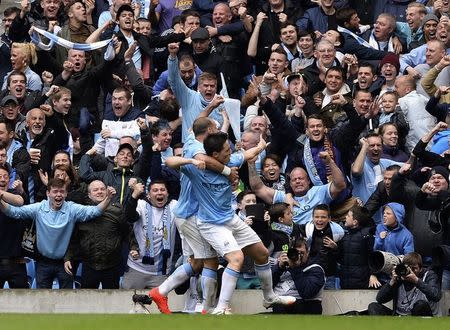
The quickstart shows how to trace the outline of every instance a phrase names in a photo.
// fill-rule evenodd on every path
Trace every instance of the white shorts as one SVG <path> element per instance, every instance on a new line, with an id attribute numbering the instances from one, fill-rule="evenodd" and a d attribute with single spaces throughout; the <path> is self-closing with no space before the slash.
<path id="1" fill-rule="evenodd" d="M 229 221 L 222 224 L 203 222 L 197 219 L 197 226 L 205 240 L 216 250 L 219 255 L 223 256 L 228 253 L 239 250 L 247 246 L 260 242 L 261 240 L 251 227 L 250 227 L 236 215 Z"/>
<path id="2" fill-rule="evenodd" d="M 205 259 L 217 257 L 217 253 L 211 246 L 202 236 L 197 226 L 196 220 L 196 216 L 192 216 L 186 219 L 177 217 L 176 216 L 174 220 L 179 232 L 181 238 L 182 244 L 183 255 L 188 256 L 194 255 L 194 259 Z"/>

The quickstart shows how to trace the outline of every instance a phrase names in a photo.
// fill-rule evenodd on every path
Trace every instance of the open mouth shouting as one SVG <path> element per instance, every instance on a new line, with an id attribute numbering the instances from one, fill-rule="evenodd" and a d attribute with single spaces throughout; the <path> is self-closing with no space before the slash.
<path id="1" fill-rule="evenodd" d="M 311 132 L 311 136 L 310 138 L 314 141 L 319 141 L 321 140 L 323 136 L 321 131 L 319 130 L 315 130 Z"/>
<path id="2" fill-rule="evenodd" d="M 62 196 L 56 196 L 55 198 L 54 196 L 53 204 L 55 208 L 60 208 L 62 205 L 64 201 L 64 197 Z"/>
<path id="3" fill-rule="evenodd" d="M 163 195 L 157 195 L 155 198 L 155 206 L 159 208 L 165 207 L 163 206 L 166 204 L 167 200 L 165 196 Z"/>
<path id="4" fill-rule="evenodd" d="M 267 171 L 267 176 L 269 180 L 273 181 L 277 179 L 278 179 L 278 174 L 276 170 L 275 169 L 271 169 Z"/>
<path id="5" fill-rule="evenodd" d="M 17 86 L 16 86 L 11 90 L 11 94 L 15 96 L 18 99 L 23 98 L 25 94 L 25 90 L 26 92 L 25 86 L 19 85 Z"/>
<path id="6" fill-rule="evenodd" d="M 43 125 L 39 123 L 34 123 L 31 127 L 31 129 L 33 133 L 33 134 L 38 135 L 42 133 L 43 129 Z"/>

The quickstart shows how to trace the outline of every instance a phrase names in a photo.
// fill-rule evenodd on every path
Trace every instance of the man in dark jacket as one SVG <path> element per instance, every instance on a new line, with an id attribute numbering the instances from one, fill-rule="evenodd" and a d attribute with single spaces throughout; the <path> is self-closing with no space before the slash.
<path id="1" fill-rule="evenodd" d="M 55 24 L 62 26 L 65 19 L 65 15 L 61 9 L 61 0 L 42 0 L 33 4 L 29 1 L 23 1 L 20 13 L 16 16 L 10 27 L 9 34 L 10 39 L 15 42 L 19 42 L 28 41 L 30 38 L 28 32 L 32 25 L 43 29 L 52 31 Z M 40 5 L 41 8 L 37 7 Z"/>
<path id="2" fill-rule="evenodd" d="M 0 212 L 0 288 L 3 288 L 5 281 L 8 281 L 9 287 L 12 288 L 28 288 L 29 286 L 27 281 L 26 262 L 22 255 L 21 244 L 25 227 L 25 223 L 22 221 L 19 222 L 6 216 L 3 212 Z M 9 190 L 8 188 L 10 177 L 6 167 L 0 166 L 0 190 L 4 191 L 3 196 L 6 202 L 16 206 L 20 206 L 23 205 L 23 200 L 21 196 L 15 194 L 14 190 Z"/>
<path id="3" fill-rule="evenodd" d="M 251 65 L 246 53 L 246 50 L 248 42 L 248 36 L 246 32 L 242 32 L 237 35 L 229 36 L 216 36 L 212 39 L 212 43 L 215 48 L 217 53 L 223 58 L 222 69 L 226 83 L 229 95 L 231 98 L 240 99 L 240 90 L 243 85 L 243 78 L 251 72 Z M 213 20 L 212 20 L 214 28 L 219 28 L 230 24 L 232 17 L 231 11 L 229 7 L 226 3 L 219 3 L 214 7 Z"/>
<path id="4" fill-rule="evenodd" d="M 373 251 L 374 239 L 371 226 L 373 222 L 367 210 L 363 207 L 356 205 L 351 208 L 346 217 L 344 226 L 346 230 L 344 237 L 338 243 L 338 249 L 339 253 L 338 257 L 339 269 L 340 285 L 342 289 L 358 289 L 377 288 L 381 285 L 376 277 L 371 274 L 369 267 L 369 257 Z"/>
<path id="5" fill-rule="evenodd" d="M 383 181 L 379 182 L 376 189 L 369 198 L 365 205 L 368 210 L 370 215 L 374 218 L 375 223 L 378 224 L 382 222 L 383 218 L 382 211 L 382 207 L 390 202 L 394 202 L 390 196 L 392 177 L 397 173 L 400 168 L 400 165 L 392 165 L 387 167 L 383 174 Z M 408 211 L 411 212 L 411 210 Z"/>
<path id="6" fill-rule="evenodd" d="M 348 53 L 357 55 L 358 60 L 381 60 L 388 52 L 377 50 L 366 44 L 362 44 L 359 38 L 361 33 L 358 14 L 354 8 L 342 8 L 336 12 L 336 18 L 339 32 L 341 32 L 342 39 L 341 52 L 345 54 Z"/>
<path id="7" fill-rule="evenodd" d="M 39 109 L 35 108 L 29 111 L 26 116 L 26 128 L 21 132 L 20 137 L 24 147 L 27 149 L 31 159 L 31 170 L 28 179 L 28 192 L 30 203 L 40 201 L 45 198 L 45 188 L 40 179 L 38 171 L 40 169 L 45 172 L 49 173 L 51 169 L 51 163 L 54 155 L 58 150 L 66 148 L 68 143 L 68 132 L 61 122 L 56 120 L 53 115 L 53 111 L 50 105 L 42 105 Z"/>
<path id="8" fill-rule="evenodd" d="M 309 258 L 309 251 L 307 242 L 302 238 L 295 241 L 289 253 L 283 252 L 278 258 L 278 262 L 272 267 L 272 272 L 274 292 L 279 295 L 290 295 L 296 297 L 296 302 L 288 306 L 273 306 L 273 313 L 301 314 L 322 314 L 322 304 L 321 304 L 323 289 L 325 282 L 325 273 L 321 266 L 312 262 Z"/>
<path id="9" fill-rule="evenodd" d="M 125 53 L 134 40 L 138 45 L 133 54 L 132 59 L 137 69 L 142 69 L 142 55 L 152 58 L 155 47 L 160 47 L 168 45 L 170 43 L 183 41 L 186 37 L 185 33 L 173 33 L 163 36 L 154 35 L 148 36 L 138 33 L 133 30 L 134 18 L 134 13 L 132 8 L 130 5 L 124 4 L 118 10 L 116 16 L 116 22 L 119 26 L 119 30 L 116 35 L 118 41 L 122 43 L 116 59 L 120 60 L 123 59 Z M 114 31 L 114 27 L 111 27 L 102 34 L 102 39 L 107 39 L 113 36 Z M 123 75 L 123 64 L 122 64 L 114 71 L 120 75 Z"/>
<path id="10" fill-rule="evenodd" d="M 12 42 L 8 35 L 8 31 L 15 17 L 20 13 L 20 9 L 16 7 L 9 7 L 4 10 L 3 15 L 3 20 L 2 18 L 4 33 L 0 35 L 0 63 L 2 63 L 0 70 L 0 81 L 4 81 L 3 80 L 6 74 L 12 70 L 12 67 L 10 62 L 11 52 L 10 50 Z"/>
<path id="11" fill-rule="evenodd" d="M 430 316 L 437 315 L 438 311 L 438 303 L 441 298 L 441 292 L 438 277 L 432 270 L 424 271 L 422 268 L 422 257 L 417 252 L 412 252 L 403 257 L 404 273 L 400 273 L 398 266 L 393 270 L 391 280 L 382 287 L 378 293 L 376 298 L 377 302 L 371 303 L 368 308 L 369 315 L 399 315 Z M 393 299 L 393 310 L 383 305 Z"/>
<path id="12" fill-rule="evenodd" d="M 209 72 L 215 74 L 217 78 L 220 76 L 221 68 L 223 60 L 216 52 L 212 50 L 211 45 L 211 41 L 207 29 L 199 27 L 191 35 L 193 53 L 192 54 L 194 61 L 203 72 Z"/>
<path id="13" fill-rule="evenodd" d="M 90 127 L 89 123 L 92 121 L 97 128 L 100 124 L 100 117 L 97 100 L 100 92 L 100 87 L 105 84 L 107 80 L 111 81 L 111 76 L 113 61 L 105 61 L 94 67 L 86 68 L 86 56 L 84 51 L 69 49 L 67 59 L 63 65 L 63 71 L 54 79 L 54 84 L 58 86 L 64 86 L 71 90 L 71 100 L 72 102 L 69 120 L 72 127 L 79 127 L 84 136 L 88 137 L 86 130 Z M 83 150 L 87 150 L 91 145 L 86 139 L 82 139 L 83 146 Z"/>
<path id="14" fill-rule="evenodd" d="M 26 183 L 27 182 L 30 169 L 30 157 L 26 149 L 19 140 L 14 139 L 14 130 L 12 124 L 0 117 L 0 149 L 5 148 L 7 154 L 6 161 L 11 168 L 13 168 L 16 178 Z"/>
<path id="15" fill-rule="evenodd" d="M 82 261 L 81 288 L 97 289 L 100 283 L 103 289 L 119 289 L 120 267 L 122 242 L 128 238 L 130 228 L 124 216 L 122 205 L 115 203 L 111 203 L 105 210 L 102 215 L 89 222 L 78 223 L 73 234 L 67 251 L 64 259 L 66 272 L 72 275 L 73 261 Z M 89 199 L 94 206 L 106 198 L 107 187 L 102 181 L 96 180 L 89 185 L 88 190 Z"/>

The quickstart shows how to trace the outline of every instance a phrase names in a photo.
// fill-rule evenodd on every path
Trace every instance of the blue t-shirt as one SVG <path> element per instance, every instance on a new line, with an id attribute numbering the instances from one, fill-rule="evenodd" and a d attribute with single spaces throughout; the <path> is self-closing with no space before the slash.
<path id="1" fill-rule="evenodd" d="M 380 179 L 382 179 L 383 174 L 386 168 L 392 165 L 398 165 L 402 167 L 403 163 L 396 162 L 392 160 L 386 159 L 380 159 L 379 164 L 373 164 L 366 155 L 363 172 L 361 176 L 357 176 L 351 175 L 351 180 L 353 187 L 352 193 L 354 197 L 359 197 L 365 204 L 376 189 L 378 182 L 376 180 L 375 166 L 380 165 Z"/>
<path id="2" fill-rule="evenodd" d="M 232 193 L 231 185 L 227 177 L 221 174 L 207 170 L 202 171 L 198 169 L 193 165 L 188 165 L 182 166 L 181 170 L 190 180 L 192 185 L 192 189 L 198 201 L 198 210 L 197 217 L 200 221 L 209 223 L 222 224 L 232 219 L 235 213 L 231 205 Z M 240 167 L 243 163 L 245 159 L 243 153 L 233 153 L 227 166 L 234 167 Z"/>
<path id="3" fill-rule="evenodd" d="M 190 179 L 185 174 L 181 173 L 180 181 L 181 187 L 180 195 L 178 201 L 177 207 L 174 212 L 177 217 L 185 219 L 197 213 L 198 209 L 198 203 L 197 199 L 195 195 L 192 191 L 192 187 Z M 194 158 L 198 154 L 206 154 L 202 143 L 196 139 L 193 134 L 190 134 L 187 139 L 183 147 L 183 158 Z"/>
<path id="4" fill-rule="evenodd" d="M 314 207 L 320 204 L 329 204 L 333 200 L 331 196 L 330 191 L 331 183 L 324 185 L 312 186 L 314 187 L 310 188 L 306 195 L 302 196 L 293 196 L 298 205 L 294 205 L 293 212 L 293 219 L 295 223 L 299 224 L 303 224 L 307 223 L 312 220 L 313 211 Z M 286 197 L 286 193 L 282 191 L 276 190 L 275 191 L 273 199 L 273 203 L 285 202 Z"/>

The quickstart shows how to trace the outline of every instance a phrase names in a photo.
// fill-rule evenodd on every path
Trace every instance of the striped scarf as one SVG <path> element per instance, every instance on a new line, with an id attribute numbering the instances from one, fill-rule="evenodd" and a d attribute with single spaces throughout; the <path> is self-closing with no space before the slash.
<path id="1" fill-rule="evenodd" d="M 31 37 L 31 41 L 38 47 L 43 50 L 47 51 L 51 50 L 55 43 L 67 49 L 72 49 L 84 51 L 90 51 L 105 47 L 110 44 L 112 48 L 112 39 L 110 39 L 92 43 L 75 43 L 68 40 L 62 38 L 57 35 L 61 30 L 60 26 L 55 26 L 53 33 L 44 30 L 36 27 L 33 28 L 33 33 Z M 41 38 L 43 36 L 49 40 L 49 44 L 44 44 Z"/>

